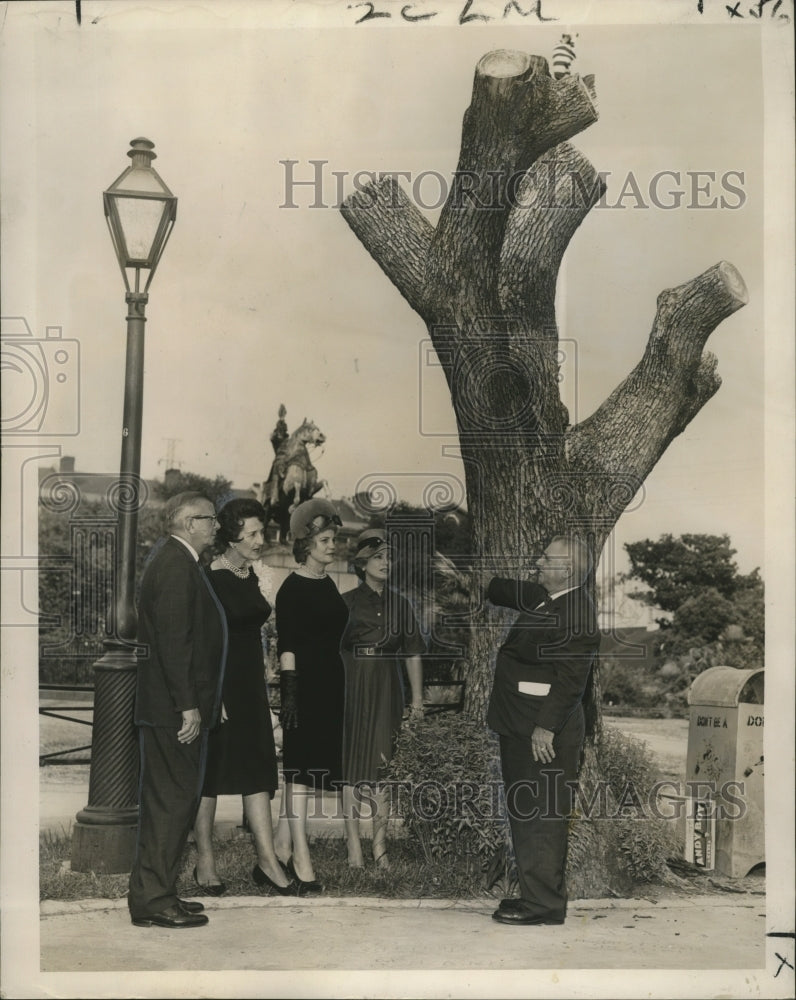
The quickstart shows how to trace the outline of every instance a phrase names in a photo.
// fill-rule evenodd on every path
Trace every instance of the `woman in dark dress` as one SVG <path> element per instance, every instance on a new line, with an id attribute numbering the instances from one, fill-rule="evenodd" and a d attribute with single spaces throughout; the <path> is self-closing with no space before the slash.
<path id="1" fill-rule="evenodd" d="M 283 806 L 276 838 L 278 854 L 287 859 L 287 870 L 297 881 L 302 895 L 323 890 L 315 876 L 307 839 L 308 802 L 319 790 L 338 791 L 342 780 L 342 741 L 344 702 L 344 670 L 338 647 L 349 615 L 347 607 L 327 570 L 335 557 L 335 538 L 340 520 L 331 502 L 315 498 L 298 506 L 291 516 L 290 530 L 294 540 L 293 552 L 299 567 L 284 580 L 276 596 L 277 650 L 279 654 L 284 787 Z"/>
<path id="2" fill-rule="evenodd" d="M 229 501 L 217 514 L 219 526 L 216 542 L 223 549 L 211 564 L 208 577 L 226 615 L 229 633 L 229 646 L 222 691 L 222 724 L 210 733 L 205 781 L 194 829 L 197 853 L 194 878 L 206 894 L 221 895 L 226 889 L 216 870 L 212 839 L 217 797 L 221 794 L 243 795 L 244 812 L 253 835 L 258 860 L 251 874 L 256 884 L 268 886 L 281 894 L 296 894 L 296 886 L 286 877 L 274 851 L 270 802 L 278 786 L 276 755 L 267 691 L 261 630 L 272 610 L 262 591 L 264 575 L 255 573 L 252 566 L 264 550 L 264 510 L 257 501 L 243 498 Z"/>
<path id="3" fill-rule="evenodd" d="M 372 846 L 374 861 L 383 868 L 388 865 L 386 839 L 388 812 L 386 797 L 379 785 L 392 758 L 404 711 L 404 695 L 399 657 L 405 658 L 411 690 L 410 719 L 422 718 L 423 711 L 422 654 L 426 649 L 413 609 L 404 597 L 386 585 L 391 565 L 385 533 L 380 529 L 366 529 L 357 539 L 354 568 L 361 581 L 360 586 L 342 595 L 349 609 L 349 620 L 342 641 L 342 652 L 346 675 L 346 691 L 343 766 L 345 781 L 343 800 L 349 864 L 354 867 L 362 867 L 363 861 L 359 832 L 359 805 L 363 799 L 370 804 L 373 831 Z"/>

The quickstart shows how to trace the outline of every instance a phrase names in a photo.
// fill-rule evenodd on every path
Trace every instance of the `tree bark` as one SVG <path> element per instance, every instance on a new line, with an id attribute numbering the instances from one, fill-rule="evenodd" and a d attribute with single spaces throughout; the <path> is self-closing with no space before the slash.
<path id="1" fill-rule="evenodd" d="M 394 176 L 386 176 L 350 197 L 341 206 L 341 212 L 350 227 L 412 308 L 419 312 L 421 308 L 424 280 L 425 260 L 433 233 L 433 228 L 406 196 Z"/>
<path id="2" fill-rule="evenodd" d="M 732 265 L 722 262 L 685 284 L 662 292 L 647 349 L 638 365 L 590 418 L 573 427 L 560 397 L 555 291 L 560 262 L 573 234 L 605 191 L 603 182 L 589 161 L 567 141 L 597 119 L 594 79 L 572 75 L 554 81 L 543 58 L 502 49 L 487 54 L 477 63 L 470 106 L 464 115 L 459 163 L 436 229 L 427 222 L 391 176 L 346 199 L 340 211 L 360 241 L 426 324 L 446 377 L 456 418 L 473 531 L 473 620 L 464 711 L 482 717 L 491 686 L 494 658 L 507 618 L 482 607 L 481 587 L 494 573 L 527 576 L 534 558 L 554 533 L 574 530 L 588 540 L 596 562 L 610 531 L 672 439 L 683 430 L 720 385 L 714 356 L 702 351 L 713 328 L 747 301 L 743 280 Z M 592 733 L 600 726 L 598 676 L 586 704 Z"/>

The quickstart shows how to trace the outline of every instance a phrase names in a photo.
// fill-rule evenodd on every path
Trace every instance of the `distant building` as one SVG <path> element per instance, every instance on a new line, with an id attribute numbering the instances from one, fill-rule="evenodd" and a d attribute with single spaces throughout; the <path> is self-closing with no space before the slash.
<path id="1" fill-rule="evenodd" d="M 655 645 L 658 638 L 655 630 L 650 630 L 643 627 L 621 627 L 602 630 L 602 635 L 600 647 L 600 656 L 604 659 L 613 658 L 621 660 L 629 666 L 646 669 L 656 660 Z"/>
<path id="2" fill-rule="evenodd" d="M 614 579 L 603 585 L 598 585 L 598 624 L 602 631 L 629 629 L 645 629 L 649 631 L 657 631 L 659 627 L 656 619 L 669 616 L 656 607 L 648 605 L 631 595 L 632 591 L 638 589 L 639 584 L 626 582 L 620 579 Z"/>
<path id="3" fill-rule="evenodd" d="M 234 499 L 253 499 L 259 501 L 260 497 L 259 493 L 252 488 L 234 488 L 233 486 L 224 497 L 225 502 L 226 501 Z"/>
<path id="4" fill-rule="evenodd" d="M 45 502 L 49 500 L 60 509 L 59 497 L 64 497 L 64 487 L 75 495 L 76 501 L 84 500 L 93 503 L 97 502 L 112 506 L 110 502 L 119 488 L 120 478 L 119 473 L 96 473 L 75 470 L 75 456 L 61 456 L 57 470 L 54 466 L 39 468 L 39 498 Z M 143 480 L 147 492 L 146 503 L 158 507 L 164 502 L 154 495 L 155 480 Z"/>

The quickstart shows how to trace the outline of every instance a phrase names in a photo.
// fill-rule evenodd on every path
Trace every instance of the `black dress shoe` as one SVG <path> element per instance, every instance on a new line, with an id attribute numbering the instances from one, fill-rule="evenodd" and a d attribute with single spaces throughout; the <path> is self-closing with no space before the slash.
<path id="1" fill-rule="evenodd" d="M 252 870 L 252 877 L 255 883 L 259 886 L 266 886 L 283 896 L 294 895 L 298 895 L 298 887 L 295 881 L 291 880 L 287 886 L 281 886 L 274 882 L 257 863 Z"/>
<path id="2" fill-rule="evenodd" d="M 492 913 L 492 919 L 505 924 L 526 926 L 537 925 L 564 925 L 564 918 L 551 914 L 534 914 L 523 908 L 500 908 Z"/>
<path id="3" fill-rule="evenodd" d="M 226 891 L 226 885 L 222 882 L 205 885 L 199 882 L 197 875 L 197 868 L 195 867 L 193 871 L 193 877 L 196 884 L 204 895 L 217 896 L 223 895 Z"/>
<path id="4" fill-rule="evenodd" d="M 514 910 L 523 908 L 526 902 L 520 897 L 502 898 L 499 904 L 499 910 Z"/>
<path id="5" fill-rule="evenodd" d="M 297 887 L 297 895 L 302 896 L 319 894 L 323 892 L 323 885 L 317 880 L 306 881 L 301 879 L 296 872 L 292 856 L 291 856 L 286 865 L 287 874 L 295 880 Z"/>
<path id="6" fill-rule="evenodd" d="M 133 925 L 144 927 L 154 926 L 177 929 L 202 926 L 208 923 L 208 917 L 202 913 L 188 913 L 178 903 L 158 913 L 140 917 L 131 917 Z"/>
<path id="7" fill-rule="evenodd" d="M 199 913 L 204 911 L 204 906 L 201 902 L 189 900 L 178 899 L 178 905 L 188 913 Z"/>

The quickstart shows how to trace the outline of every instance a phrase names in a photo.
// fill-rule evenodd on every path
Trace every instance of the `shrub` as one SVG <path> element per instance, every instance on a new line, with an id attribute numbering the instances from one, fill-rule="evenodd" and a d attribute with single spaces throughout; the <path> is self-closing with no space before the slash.
<path id="1" fill-rule="evenodd" d="M 595 748 L 602 778 L 607 782 L 612 793 L 619 800 L 628 786 L 632 784 L 640 792 L 646 793 L 657 777 L 654 760 L 646 744 L 641 740 L 626 734 L 613 727 L 605 727 L 596 743 Z"/>
<path id="2" fill-rule="evenodd" d="M 394 799 L 408 835 L 415 838 L 427 862 L 443 857 L 478 858 L 484 865 L 503 843 L 504 835 L 501 782 L 496 739 L 482 722 L 476 722 L 461 714 L 439 714 L 402 730 L 388 773 Z"/>
<path id="3" fill-rule="evenodd" d="M 652 788 L 658 776 L 653 758 L 644 742 L 607 726 L 593 745 L 586 746 L 579 781 L 579 800 L 571 821 L 568 863 L 568 881 L 570 893 L 574 898 L 597 894 L 606 890 L 627 891 L 635 883 L 671 879 L 666 861 L 675 848 L 671 825 L 653 813 Z"/>
<path id="4" fill-rule="evenodd" d="M 636 664 L 630 664 L 608 656 L 600 659 L 602 690 L 602 699 L 604 703 L 641 707 L 645 707 L 656 701 L 655 697 L 651 698 L 646 689 L 654 676 L 650 671 L 642 669 Z"/>

